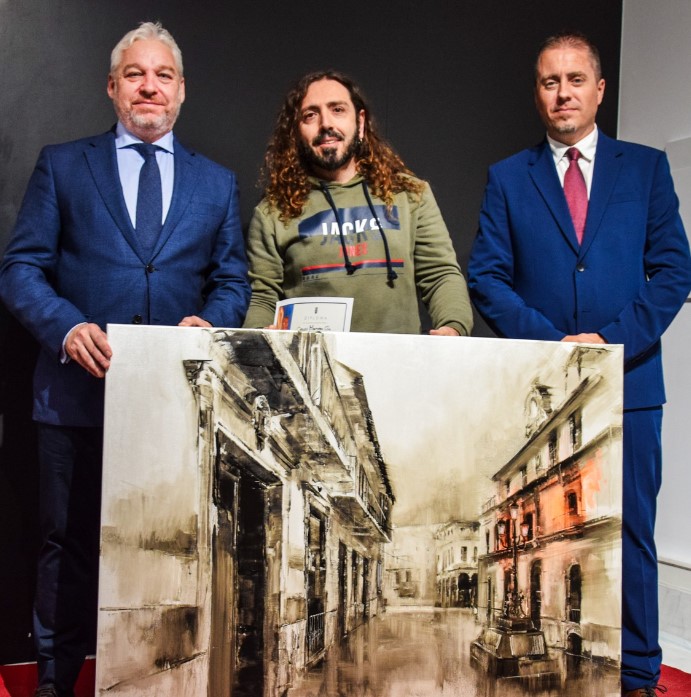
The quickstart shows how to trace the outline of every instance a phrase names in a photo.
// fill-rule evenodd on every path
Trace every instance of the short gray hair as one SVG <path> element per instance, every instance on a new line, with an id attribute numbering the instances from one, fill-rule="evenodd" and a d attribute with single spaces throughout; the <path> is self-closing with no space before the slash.
<path id="1" fill-rule="evenodd" d="M 181 52 L 176 42 L 171 34 L 162 26 L 160 22 L 142 22 L 138 27 L 124 35 L 111 52 L 110 70 L 111 74 L 115 73 L 121 62 L 122 58 L 122 53 L 138 40 L 158 40 L 170 48 L 174 58 L 177 70 L 182 78 L 183 74 L 183 65 Z"/>

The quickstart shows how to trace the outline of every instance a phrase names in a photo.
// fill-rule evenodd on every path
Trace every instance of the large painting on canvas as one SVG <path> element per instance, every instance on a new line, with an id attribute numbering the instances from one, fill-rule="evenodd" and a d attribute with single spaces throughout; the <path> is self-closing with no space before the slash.
<path id="1" fill-rule="evenodd" d="M 108 331 L 115 357 L 107 379 L 97 685 L 98 695 L 160 695 L 300 697 L 323 695 L 371 696 L 619 694 L 622 353 L 620 347 L 437 337 L 110 326 Z"/>

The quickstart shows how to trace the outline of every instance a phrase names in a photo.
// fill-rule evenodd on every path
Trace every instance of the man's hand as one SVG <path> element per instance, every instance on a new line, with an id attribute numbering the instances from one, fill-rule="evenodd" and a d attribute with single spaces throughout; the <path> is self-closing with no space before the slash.
<path id="1" fill-rule="evenodd" d="M 437 329 L 432 329 L 429 333 L 430 335 L 451 336 L 460 336 L 459 332 L 453 328 L 448 326 L 444 326 Z"/>
<path id="2" fill-rule="evenodd" d="M 178 326 L 185 327 L 198 327 L 211 328 L 212 326 L 209 322 L 197 316 L 186 316 L 179 322 Z"/>
<path id="3" fill-rule="evenodd" d="M 564 337 L 561 341 L 566 342 L 572 342 L 596 344 L 605 344 L 607 343 L 602 336 L 596 333 L 582 333 L 577 335 L 568 335 Z"/>
<path id="4" fill-rule="evenodd" d="M 109 367 L 112 354 L 106 335 L 96 323 L 84 323 L 78 325 L 69 333 L 65 342 L 65 351 L 69 358 L 75 361 L 91 374 L 100 378 L 104 377 Z"/>

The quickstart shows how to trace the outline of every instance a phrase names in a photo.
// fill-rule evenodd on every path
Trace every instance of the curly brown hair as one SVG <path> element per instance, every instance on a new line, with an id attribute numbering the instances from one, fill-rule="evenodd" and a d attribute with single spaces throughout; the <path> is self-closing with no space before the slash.
<path id="1" fill-rule="evenodd" d="M 337 81 L 347 89 L 357 113 L 364 110 L 365 116 L 364 135 L 360 142 L 359 153 L 356 165 L 357 171 L 367 182 L 372 192 L 384 202 L 389 210 L 393 205 L 395 194 L 405 190 L 420 196 L 424 186 L 405 165 L 400 157 L 378 133 L 372 116 L 361 91 L 350 78 L 337 71 L 329 70 L 306 74 L 288 93 L 278 114 L 274 131 L 267 147 L 260 182 L 264 189 L 264 195 L 270 205 L 278 210 L 281 218 L 284 222 L 300 216 L 313 185 L 308 181 L 309 172 L 300 155 L 298 126 L 301 106 L 308 88 L 313 82 L 325 79 Z"/>

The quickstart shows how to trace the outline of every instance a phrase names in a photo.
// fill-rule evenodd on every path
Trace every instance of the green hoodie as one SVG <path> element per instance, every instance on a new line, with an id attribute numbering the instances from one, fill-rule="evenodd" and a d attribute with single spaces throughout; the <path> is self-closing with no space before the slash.
<path id="1" fill-rule="evenodd" d="M 273 323 L 276 303 L 280 299 L 311 296 L 354 297 L 351 330 L 361 332 L 420 333 L 421 329 L 416 288 L 430 314 L 434 328 L 449 326 L 468 336 L 472 327 L 472 312 L 465 281 L 460 271 L 448 232 L 430 188 L 426 183 L 421 195 L 405 192 L 395 194 L 393 210 L 388 215 L 384 202 L 372 196 L 373 211 L 366 198 L 363 178 L 358 175 L 345 184 L 310 179 L 314 187 L 300 216 L 285 223 L 279 220 L 279 213 L 264 200 L 255 209 L 247 240 L 252 296 L 244 326 L 250 328 L 264 327 Z M 384 231 L 389 250 L 388 255 L 376 220 Z M 328 199 L 338 209 L 338 222 Z M 346 267 L 346 256 L 351 266 L 351 274 Z M 396 277 L 389 281 L 392 270 Z"/>

